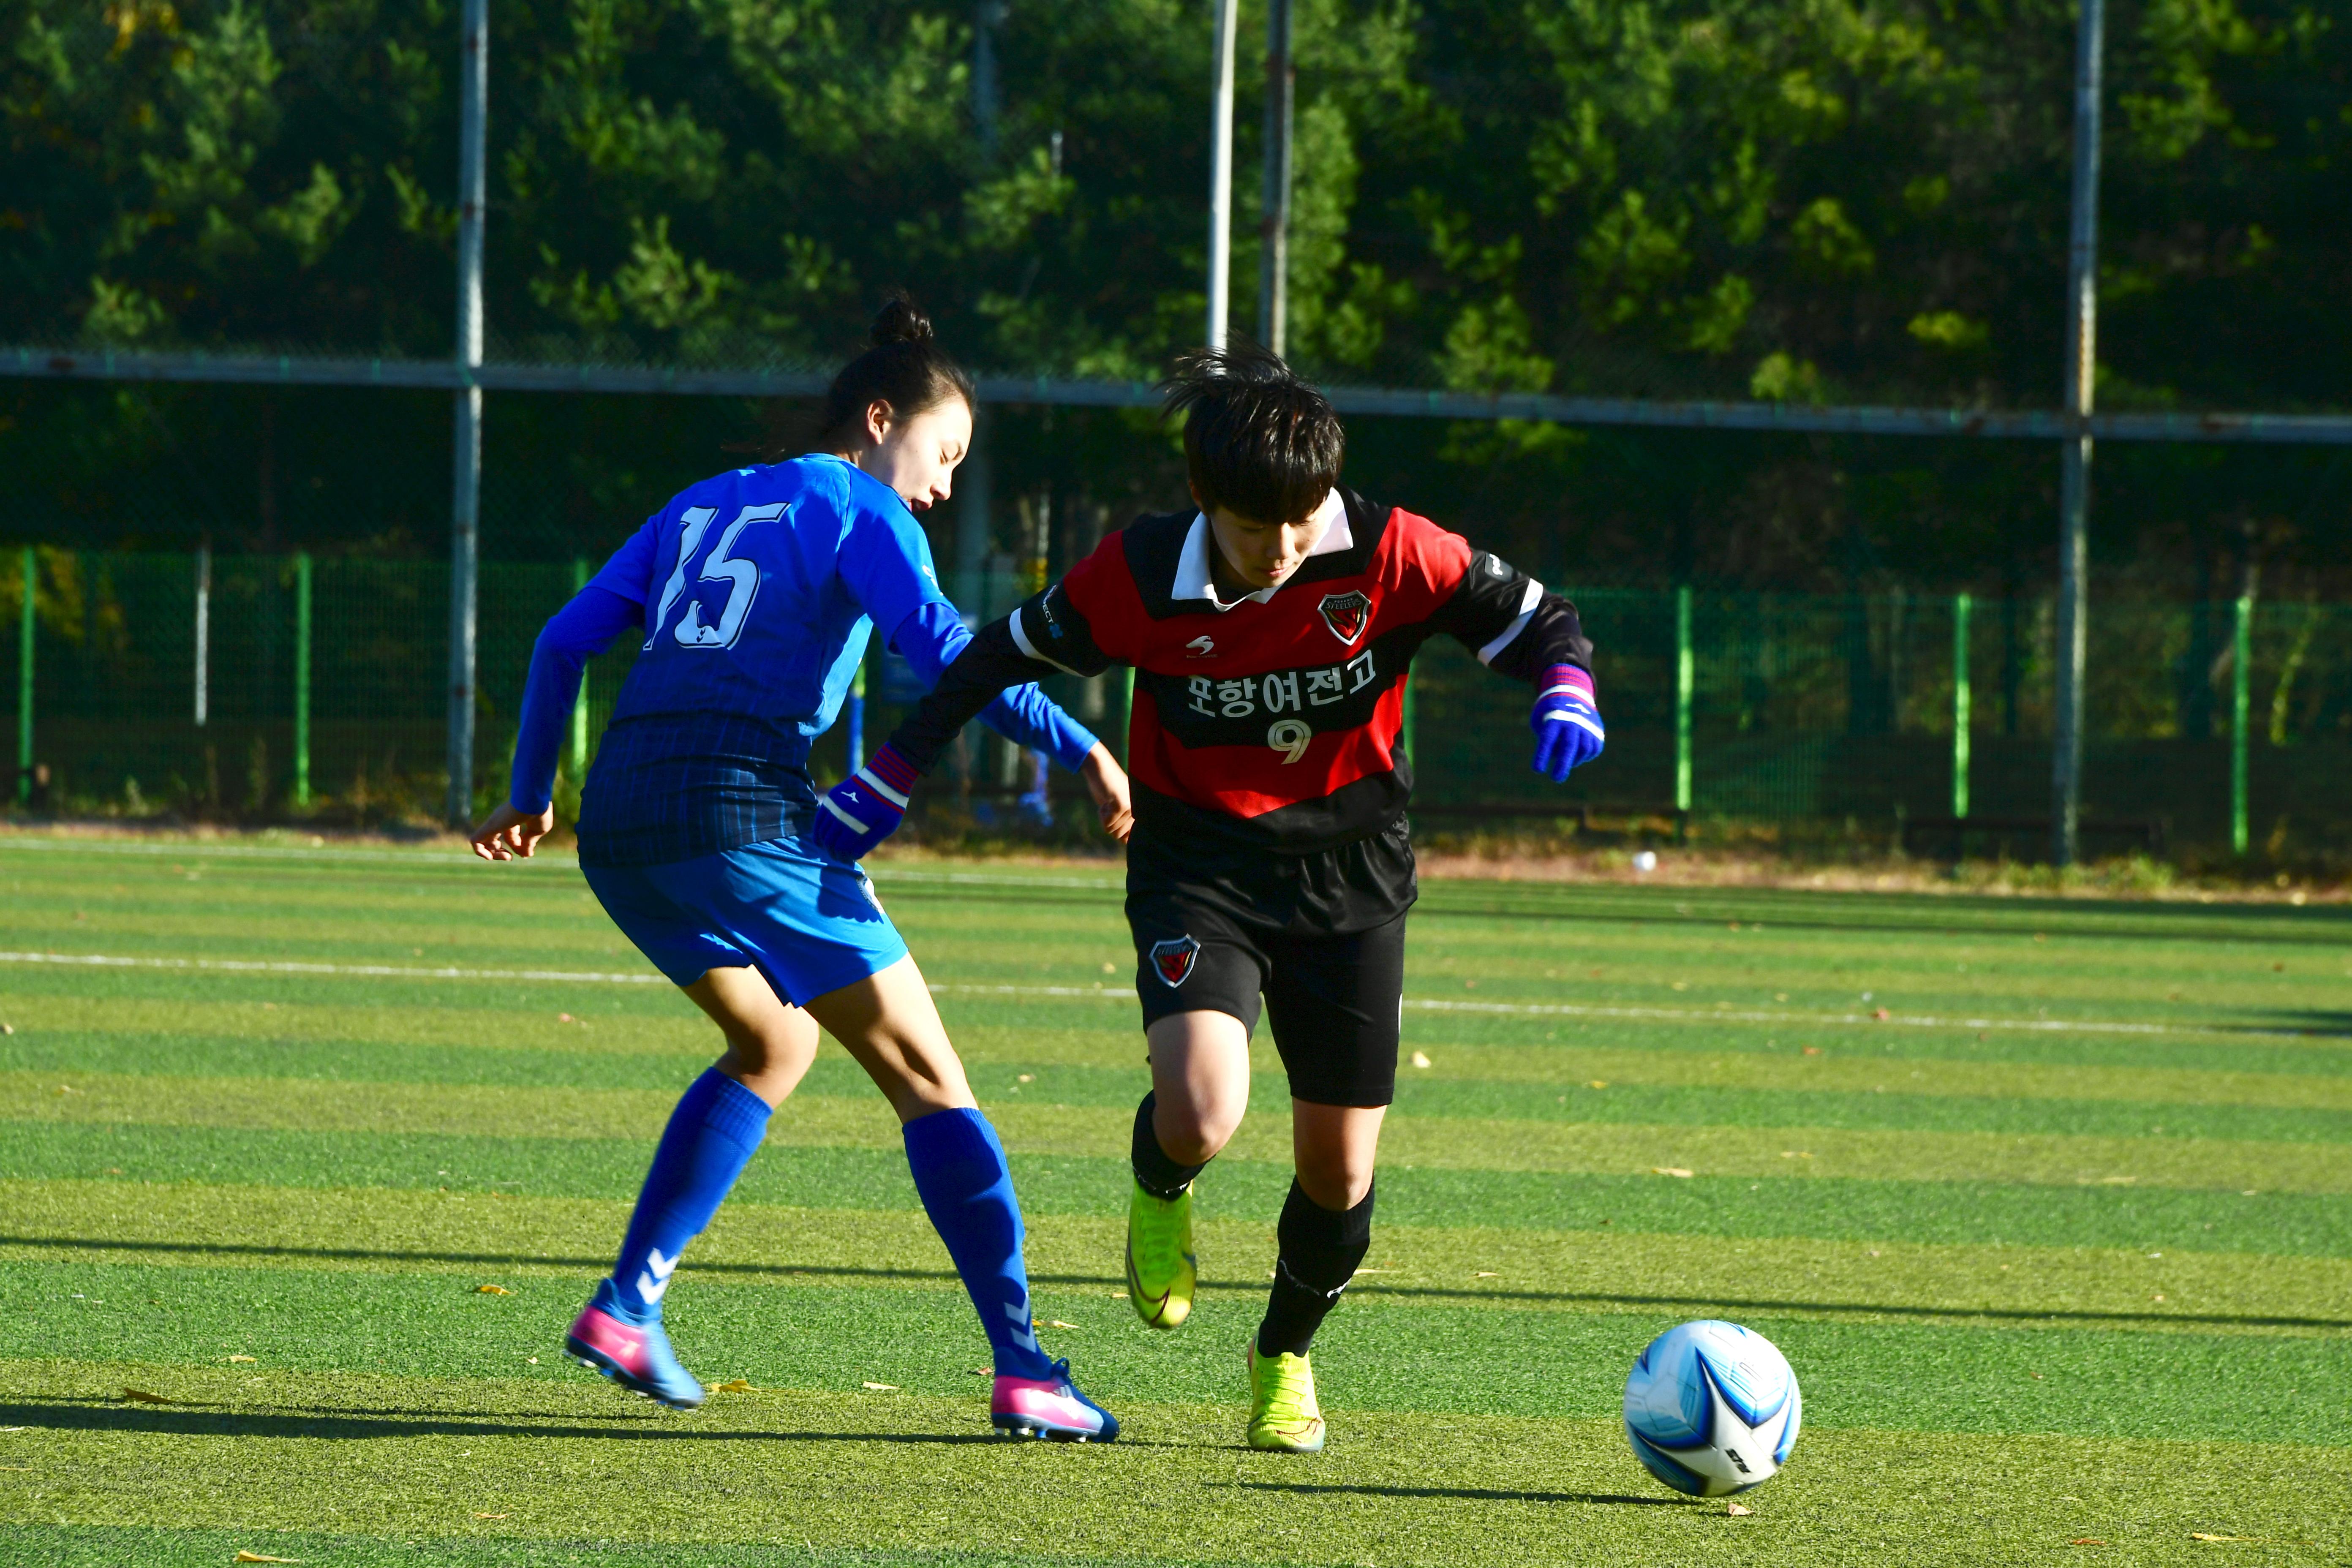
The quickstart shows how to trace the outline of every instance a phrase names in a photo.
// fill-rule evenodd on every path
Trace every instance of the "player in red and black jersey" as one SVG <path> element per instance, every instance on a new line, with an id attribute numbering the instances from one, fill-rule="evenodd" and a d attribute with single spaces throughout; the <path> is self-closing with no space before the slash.
<path id="1" fill-rule="evenodd" d="M 1150 1326 L 1173 1329 L 1187 1317 L 1194 1287 L 1190 1184 L 1235 1131 L 1247 1105 L 1250 1039 L 1263 997 L 1292 1092 L 1297 1176 L 1279 1221 L 1276 1283 L 1250 1355 L 1253 1447 L 1312 1451 L 1324 1441 L 1307 1353 L 1314 1333 L 1368 1251 L 1379 1126 L 1393 1096 L 1401 1016 L 1404 921 L 1417 891 L 1405 812 L 1412 780 L 1401 743 L 1403 693 L 1412 655 L 1431 636 L 1451 635 L 1496 671 L 1533 687 L 1537 769 L 1557 781 L 1602 749 L 1586 641 L 1573 606 L 1507 563 L 1421 516 L 1370 502 L 1339 484 L 1344 436 L 1329 403 L 1263 350 L 1238 348 L 1191 356 L 1168 386 L 1171 412 L 1182 413 L 1193 510 L 1141 518 L 971 643 L 871 763 L 824 802 L 818 841 L 853 859 L 897 826 L 915 781 L 997 692 L 1057 670 L 1085 677 L 1122 663 L 1136 670 L 1128 759 L 1135 793 L 1127 895 L 1153 1085 L 1136 1115 L 1128 1260 L 1131 1303 Z"/>

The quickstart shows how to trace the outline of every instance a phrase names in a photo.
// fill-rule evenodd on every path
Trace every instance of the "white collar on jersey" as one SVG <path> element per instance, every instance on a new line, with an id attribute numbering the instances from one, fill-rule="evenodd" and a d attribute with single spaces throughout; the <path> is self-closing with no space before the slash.
<path id="1" fill-rule="evenodd" d="M 1209 552 L 1212 545 L 1209 524 L 1205 515 L 1197 513 L 1179 558 L 1171 598 L 1206 600 L 1221 613 L 1248 600 L 1265 604 L 1284 585 L 1280 582 L 1231 602 L 1220 600 L 1214 589 Z M 1339 492 L 1333 488 L 1313 515 L 1324 524 L 1322 534 L 1307 553 L 1308 558 L 1346 551 L 1353 546 L 1352 532 Z"/>

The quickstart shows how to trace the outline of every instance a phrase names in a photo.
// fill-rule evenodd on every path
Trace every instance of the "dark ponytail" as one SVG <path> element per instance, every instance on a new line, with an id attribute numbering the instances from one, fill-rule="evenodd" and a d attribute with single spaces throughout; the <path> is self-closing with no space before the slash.
<path id="1" fill-rule="evenodd" d="M 780 403 L 771 409 L 760 441 L 725 447 L 730 451 L 755 451 L 763 462 L 780 462 L 811 449 L 828 450 L 851 444 L 863 426 L 866 411 L 876 401 L 888 402 L 898 420 L 908 419 L 955 396 L 973 405 L 977 393 L 971 377 L 939 346 L 931 321 L 903 289 L 887 297 L 873 320 L 866 349 L 837 373 L 827 389 L 823 407 L 813 423 L 804 409 Z"/>

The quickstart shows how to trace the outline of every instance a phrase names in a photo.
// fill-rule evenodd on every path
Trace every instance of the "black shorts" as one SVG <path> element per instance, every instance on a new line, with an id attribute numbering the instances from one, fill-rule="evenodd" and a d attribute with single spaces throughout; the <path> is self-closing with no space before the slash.
<path id="1" fill-rule="evenodd" d="M 1126 906 L 1139 960 L 1137 984 L 1146 1029 L 1160 1018 L 1187 1011 L 1223 1011 L 1255 1033 L 1262 995 L 1293 1097 L 1311 1103 L 1353 1107 L 1383 1107 L 1393 1101 L 1400 1034 L 1406 912 L 1414 891 L 1410 848 L 1401 822 L 1390 835 L 1308 857 L 1267 856 L 1262 868 L 1216 872 L 1169 864 L 1161 856 L 1130 847 Z M 1334 881 L 1361 891 L 1369 879 L 1382 896 L 1329 898 Z"/>

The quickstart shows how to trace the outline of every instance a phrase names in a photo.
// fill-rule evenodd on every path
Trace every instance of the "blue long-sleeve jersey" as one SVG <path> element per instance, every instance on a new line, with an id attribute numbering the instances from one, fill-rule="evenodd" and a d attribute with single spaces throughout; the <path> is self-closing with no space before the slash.
<path id="1" fill-rule="evenodd" d="M 583 788 L 579 836 L 583 863 L 659 864 L 719 852 L 800 830 L 815 797 L 805 766 L 811 741 L 833 724 L 876 625 L 928 684 L 954 659 L 971 636 L 939 588 L 926 538 L 904 503 L 889 488 L 841 458 L 814 455 L 782 464 L 735 469 L 685 489 L 632 537 L 543 630 L 534 650 L 516 746 L 509 802 L 527 813 L 547 808 L 562 736 L 586 662 L 626 628 L 642 628 L 645 639 Z M 1075 770 L 1097 740 L 1032 685 L 1009 691 L 981 716 L 993 730 Z"/>

